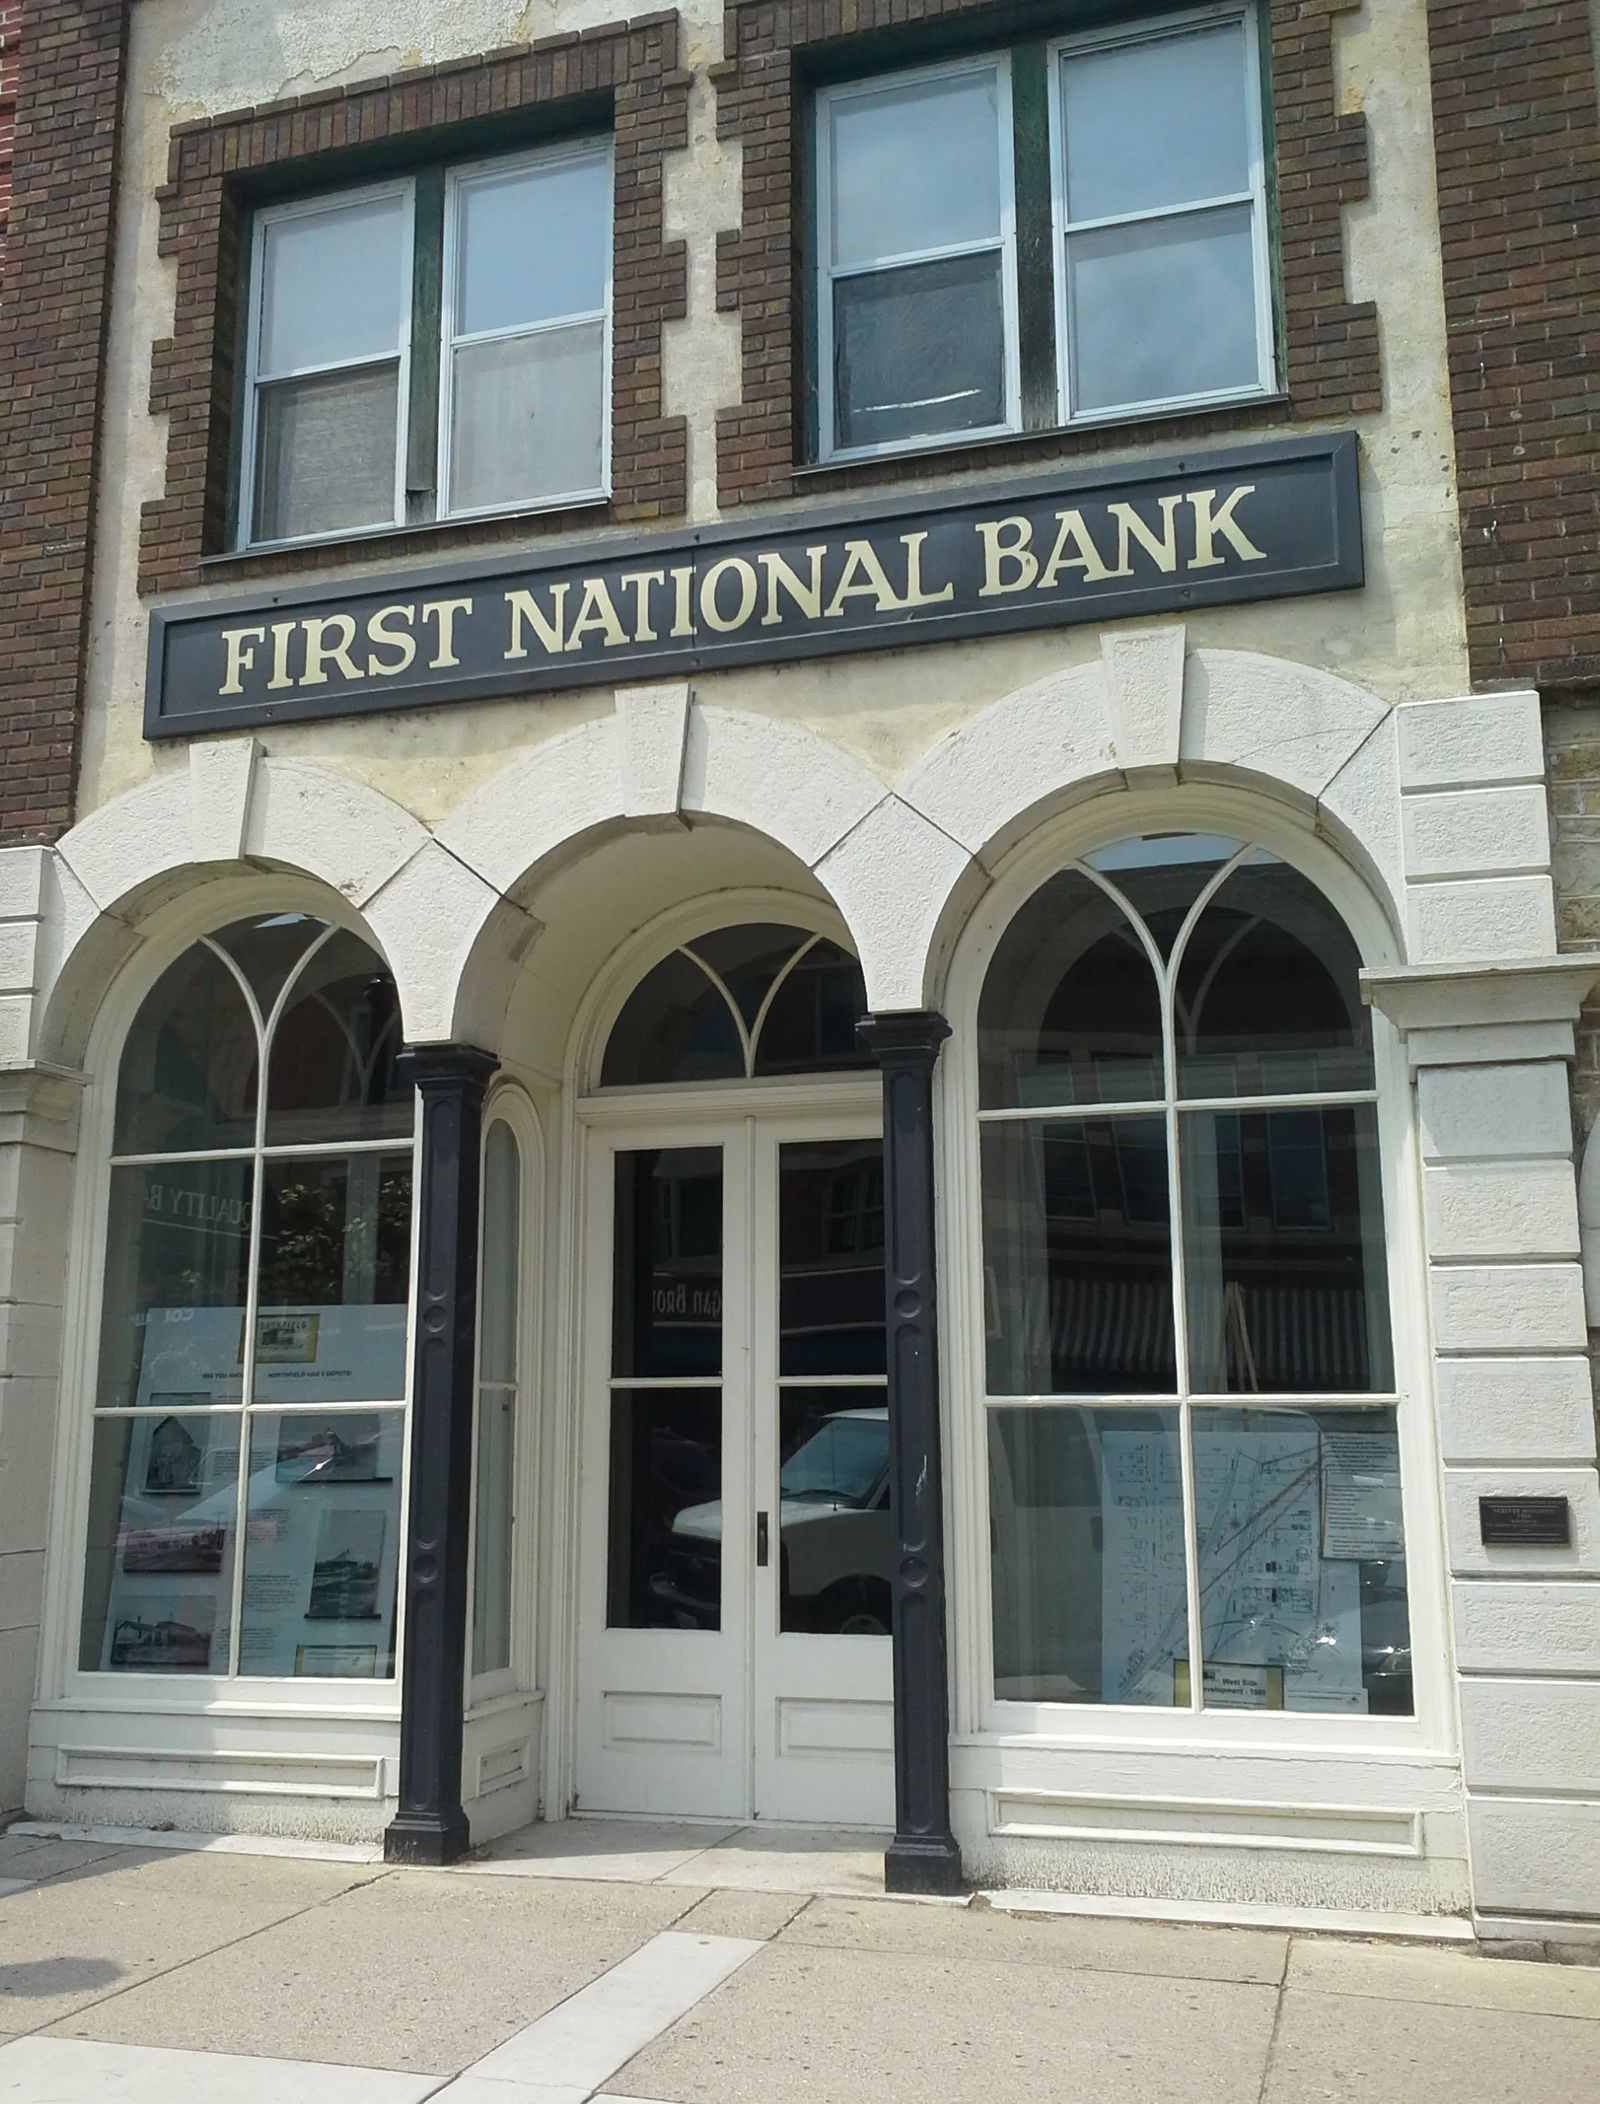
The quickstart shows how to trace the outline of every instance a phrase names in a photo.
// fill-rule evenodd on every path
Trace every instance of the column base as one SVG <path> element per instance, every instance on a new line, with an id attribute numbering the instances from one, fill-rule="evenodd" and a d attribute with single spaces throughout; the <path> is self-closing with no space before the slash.
<path id="1" fill-rule="evenodd" d="M 963 1895 L 969 1888 L 956 1842 L 949 1835 L 914 1838 L 895 1837 L 884 1854 L 884 1889 L 890 1894 L 949 1897 Z"/>
<path id="2" fill-rule="evenodd" d="M 429 1867 L 441 1867 L 458 1861 L 468 1853 L 470 1846 L 469 1826 L 465 1813 L 459 1809 L 447 1815 L 400 1812 L 384 1832 L 384 1859 L 385 1863 Z"/>

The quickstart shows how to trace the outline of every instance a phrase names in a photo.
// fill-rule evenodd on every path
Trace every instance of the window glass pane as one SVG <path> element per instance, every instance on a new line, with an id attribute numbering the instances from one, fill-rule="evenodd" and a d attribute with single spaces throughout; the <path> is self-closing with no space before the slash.
<path id="1" fill-rule="evenodd" d="M 741 1079 L 745 1072 L 744 1050 L 727 1000 L 690 955 L 678 950 L 651 970 L 629 997 L 608 1039 L 601 1076 L 603 1086 Z"/>
<path id="2" fill-rule="evenodd" d="M 254 539 L 278 540 L 393 523 L 395 516 L 399 384 L 397 366 L 383 365 L 349 373 L 276 383 L 259 391 Z"/>
<path id="3" fill-rule="evenodd" d="M 980 1102 L 985 1109 L 1159 1099 L 1164 1090 L 1159 992 L 1154 969 L 1138 934 L 1119 905 L 1082 873 L 1068 870 L 1047 881 L 1016 914 L 997 948 L 984 982 L 979 1015 Z"/>
<path id="4" fill-rule="evenodd" d="M 1250 186 L 1250 122 L 1246 104 L 1245 37 L 1243 23 L 1232 22 L 1181 35 L 1159 37 L 1107 49 L 1066 54 L 1062 62 L 1063 124 L 1069 215 L 1080 222 L 1247 191 Z"/>
<path id="5" fill-rule="evenodd" d="M 1205 1666 L 1204 1700 L 1207 1707 L 1411 1715 L 1412 1674 L 1397 1432 L 1393 1411 L 1200 1410 L 1194 1416 L 1194 1453 Z"/>
<path id="6" fill-rule="evenodd" d="M 1005 424 L 1006 400 L 1000 253 L 986 252 L 837 280 L 834 286 L 835 443 L 842 447 L 868 446 Z"/>
<path id="7" fill-rule="evenodd" d="M 342 204 L 269 222 L 264 234 L 259 375 L 264 377 L 396 351 L 401 341 L 406 228 L 411 206 L 408 194 Z"/>
<path id="8" fill-rule="evenodd" d="M 885 1371 L 884 1197 L 882 1141 L 874 1139 L 792 1142 L 779 1149 L 780 1375 L 837 1375 Z"/>
<path id="9" fill-rule="evenodd" d="M 404 1416 L 396 1411 L 317 1414 L 259 1413 L 253 1416 L 238 1669 L 245 1675 L 373 1679 L 393 1674 Z"/>
<path id="10" fill-rule="evenodd" d="M 406 1323 L 410 1269 L 411 1156 L 369 1153 L 345 1157 L 275 1158 L 265 1163 L 254 1400 L 261 1403 L 399 1401 L 406 1395 Z"/>
<path id="11" fill-rule="evenodd" d="M 1085 862 L 1106 876 L 1139 915 L 1163 956 L 1169 956 L 1188 912 L 1221 865 L 1238 853 L 1241 843 L 1219 836 L 1164 834 L 1126 839 L 1084 857 Z"/>
<path id="12" fill-rule="evenodd" d="M 989 1418 L 995 1693 L 999 1700 L 1170 1706 L 1177 1700 L 1177 1663 L 1188 1650 L 1182 1472 L 1177 1412 L 1101 1412 L 1087 1409 L 998 1409 Z"/>
<path id="13" fill-rule="evenodd" d="M 252 1169 L 248 1160 L 115 1168 L 111 1178 L 97 1401 L 101 1407 L 139 1406 L 178 1409 L 239 1402 L 252 1201 Z"/>
<path id="14" fill-rule="evenodd" d="M 1200 1393 L 1386 1392 L 1393 1387 L 1376 1114 L 1370 1105 L 1259 1112 L 1184 1111 L 1180 1121 L 1191 1389 Z"/>
<path id="15" fill-rule="evenodd" d="M 520 1245 L 521 1185 L 519 1148 L 510 1127 L 502 1118 L 492 1122 L 486 1143 L 483 1200 L 480 1348 L 480 1379 L 493 1382 L 513 1382 L 517 1376 L 517 1316 L 520 1293 Z"/>
<path id="16" fill-rule="evenodd" d="M 757 1076 L 871 1068 L 875 1059 L 856 1029 L 867 1009 L 864 982 L 859 962 L 831 941 L 821 941 L 806 951 L 780 986 L 765 1017 L 756 1047 L 755 1070 Z"/>
<path id="17" fill-rule="evenodd" d="M 492 1385 L 480 1389 L 478 1403 L 472 1647 L 472 1671 L 476 1676 L 506 1669 L 510 1663 L 511 1558 L 512 1551 L 515 1391 Z"/>
<path id="18" fill-rule="evenodd" d="M 355 936 L 341 930 L 319 949 L 293 987 L 275 1031 L 271 1054 L 266 1140 L 269 1146 L 405 1136 L 412 1130 L 416 1089 L 394 1064 L 403 1044 L 400 1011 L 394 978 L 373 951 Z"/>
<path id="19" fill-rule="evenodd" d="M 832 129 L 832 263 L 850 266 L 957 244 L 995 239 L 1001 228 L 1001 177 L 1000 92 L 997 72 L 990 68 L 840 98 L 830 104 Z"/>
<path id="20" fill-rule="evenodd" d="M 324 921 L 299 913 L 284 913 L 236 923 L 210 938 L 233 959 L 252 989 L 264 1019 L 270 1015 L 288 977 L 326 926 Z"/>
<path id="21" fill-rule="evenodd" d="M 608 405 L 603 324 L 597 322 L 463 346 L 454 352 L 451 412 L 451 507 L 458 510 L 598 491 L 602 485 L 603 435 Z"/>
<path id="22" fill-rule="evenodd" d="M 227 1672 L 229 1651 L 233 1551 L 236 1527 L 240 1418 L 231 1412 L 206 1416 L 158 1415 L 98 1420 L 94 1434 L 79 1665 L 85 1671 L 184 1673 Z"/>
<path id="23" fill-rule="evenodd" d="M 128 1036 L 119 1068 L 115 1129 L 116 1153 L 189 1152 L 253 1145 L 255 1134 L 258 1034 L 242 990 L 224 961 L 203 944 L 196 944 L 167 969 L 143 1001 Z"/>
<path id="24" fill-rule="evenodd" d="M 712 930 L 684 945 L 722 980 L 749 1029 L 753 1028 L 764 1000 L 778 976 L 809 937 L 805 930 L 781 925 L 745 924 Z"/>
<path id="25" fill-rule="evenodd" d="M 1369 1088 L 1374 1084 L 1370 1012 L 1359 989 L 1360 956 L 1349 930 L 1320 891 L 1291 866 L 1264 856 L 1236 870 L 1221 887 L 1191 934 L 1180 968 L 1177 989 L 1179 1090 L 1184 1095 L 1282 1094 Z"/>
<path id="26" fill-rule="evenodd" d="M 719 1147 L 619 1151 L 615 1158 L 613 1374 L 644 1378 L 717 1375 L 722 1365 L 722 1156 Z"/>
<path id="27" fill-rule="evenodd" d="M 1068 236 L 1067 261 L 1073 407 L 1081 412 L 1258 386 L 1260 379 L 1251 206 L 1239 205 L 1176 219 L 1142 222 Z"/>
<path id="28" fill-rule="evenodd" d="M 816 1388 L 780 1391 L 780 1463 L 776 1502 L 780 1535 L 780 1632 L 888 1637 L 891 1627 L 891 1578 L 896 1548 L 889 1501 L 889 1425 L 883 1389 Z"/>
<path id="29" fill-rule="evenodd" d="M 577 158 L 565 157 L 463 183 L 458 194 L 456 302 L 455 327 L 458 336 L 551 320 L 604 308 L 608 275 L 611 177 L 609 155 L 598 153 Z"/>
<path id="30" fill-rule="evenodd" d="M 989 1124 L 981 1132 L 988 1389 L 991 1394 L 1140 1394 L 1173 1392 L 1175 1380 L 1168 1183 L 1164 1121 L 1159 1117 Z"/>
<path id="31" fill-rule="evenodd" d="M 715 1630 L 720 1627 L 722 1508 L 722 1436 L 720 1391 L 709 1388 L 612 1392 L 611 1403 L 607 1625 L 614 1628 L 675 1628 Z"/>

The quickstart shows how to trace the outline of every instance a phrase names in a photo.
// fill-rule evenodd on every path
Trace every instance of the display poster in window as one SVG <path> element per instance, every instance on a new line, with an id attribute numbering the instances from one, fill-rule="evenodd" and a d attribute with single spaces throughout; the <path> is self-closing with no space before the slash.
<path id="1" fill-rule="evenodd" d="M 1403 1554 L 1404 1540 L 1397 1444 L 1392 1429 L 1358 1430 L 1325 1431 L 1322 1441 L 1322 1553 L 1324 1558 L 1360 1561 Z"/>
<path id="2" fill-rule="evenodd" d="M 232 1543 L 237 1514 L 240 1419 L 151 1415 L 126 1419 L 128 1446 L 116 1527 L 100 1659 L 102 1671 L 199 1674 L 227 1670 L 232 1588 Z"/>
<path id="3" fill-rule="evenodd" d="M 1203 1694 L 1210 1701 L 1212 1673 L 1221 1668 L 1219 1707 L 1270 1707 L 1270 1683 L 1256 1678 L 1255 1668 L 1281 1669 L 1281 1705 L 1293 1710 L 1365 1712 L 1359 1563 L 1323 1554 L 1323 1453 L 1316 1424 L 1283 1421 L 1245 1428 L 1220 1422 L 1194 1441 L 1195 1502 L 1199 1529 L 1199 1575 L 1206 1660 Z M 1102 1700 L 1122 1703 L 1151 1673 L 1166 1674 L 1174 1690 L 1189 1647 L 1184 1599 L 1181 1465 L 1176 1444 L 1159 1432 L 1109 1431 L 1100 1441 L 1105 1518 Z"/>
<path id="4" fill-rule="evenodd" d="M 283 1405 L 401 1400 L 405 1392 L 406 1306 L 398 1302 L 259 1310 L 257 1316 L 255 1402 Z M 182 1411 L 241 1402 L 245 1311 L 236 1307 L 154 1309 L 148 1311 L 136 1399 L 138 1406 Z"/>
<path id="5" fill-rule="evenodd" d="M 372 1677 L 389 1669 L 397 1582 L 398 1532 L 394 1479 L 387 1474 L 318 1484 L 317 1474 L 286 1482 L 276 1462 L 254 1471 L 248 1520 L 240 1627 L 239 1672 L 248 1676 Z"/>

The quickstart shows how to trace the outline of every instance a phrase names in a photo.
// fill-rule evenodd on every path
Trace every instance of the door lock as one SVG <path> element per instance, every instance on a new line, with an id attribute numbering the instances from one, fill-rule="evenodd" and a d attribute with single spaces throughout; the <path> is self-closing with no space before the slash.
<path id="1" fill-rule="evenodd" d="M 769 1565 L 770 1551 L 770 1537 L 769 1512 L 762 1510 L 756 1514 L 756 1562 L 758 1568 L 765 1568 Z"/>

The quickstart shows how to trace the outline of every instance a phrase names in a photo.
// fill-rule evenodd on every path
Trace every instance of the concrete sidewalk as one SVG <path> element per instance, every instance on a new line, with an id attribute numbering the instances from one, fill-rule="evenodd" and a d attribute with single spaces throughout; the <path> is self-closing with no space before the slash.
<path id="1" fill-rule="evenodd" d="M 379 1865 L 0 1836 L 0 2097 L 8 2104 L 409 2104 L 576 2104 L 613 2098 L 692 2104 L 995 2104 L 995 2099 L 1072 2099 L 1074 2104 L 1502 2104 L 1537 2096 L 1577 2104 L 1600 2098 L 1600 1971 L 1488 1960 L 1475 1952 L 1274 1932 L 1142 1924 L 771 1890 L 705 1890 L 688 1883 L 387 1870 Z"/>

